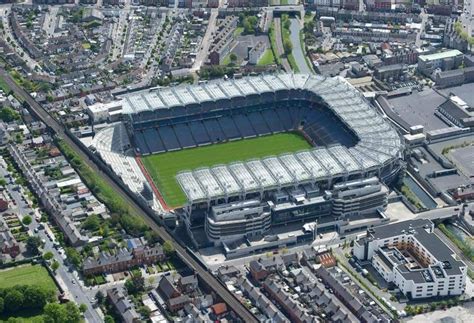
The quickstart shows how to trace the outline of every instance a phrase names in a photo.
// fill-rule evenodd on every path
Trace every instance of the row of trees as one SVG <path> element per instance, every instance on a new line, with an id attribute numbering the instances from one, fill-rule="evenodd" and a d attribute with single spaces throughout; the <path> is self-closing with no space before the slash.
<path id="1" fill-rule="evenodd" d="M 60 304 L 55 301 L 55 292 L 39 286 L 31 285 L 17 285 L 13 287 L 0 289 L 0 315 L 9 316 L 20 316 L 26 312 L 43 312 L 43 317 L 45 322 L 60 323 L 77 323 L 82 321 L 82 313 L 86 311 L 87 307 L 83 304 L 78 307 L 74 302 L 69 302 L 65 304 Z"/>
<path id="2" fill-rule="evenodd" d="M 11 122 L 20 119 L 20 114 L 16 111 L 13 109 L 9 107 L 1 107 L 0 110 L 0 120 L 1 120 L 8 123 L 9 122 Z"/>
<path id="3" fill-rule="evenodd" d="M 404 309 L 408 316 L 414 315 L 421 314 L 425 312 L 432 311 L 434 311 L 439 308 L 444 309 L 449 308 L 453 306 L 457 306 L 459 303 L 459 299 L 457 298 L 449 298 L 451 299 L 441 301 L 439 302 L 433 302 L 427 305 L 427 306 L 422 305 L 410 306 L 412 305 L 407 305 Z"/>
<path id="4" fill-rule="evenodd" d="M 54 292 L 38 286 L 18 285 L 10 288 L 0 289 L 0 313 L 11 314 L 16 314 L 28 310 L 42 310 L 48 302 L 54 301 Z"/>
<path id="5" fill-rule="evenodd" d="M 76 169 L 85 183 L 91 190 L 97 198 L 105 204 L 112 214 L 110 223 L 119 229 L 123 229 L 128 233 L 134 236 L 140 236 L 149 229 L 142 219 L 132 214 L 128 204 L 116 194 L 116 193 L 109 185 L 96 175 L 94 170 L 84 163 L 78 154 L 74 151 L 62 140 L 58 140 L 56 143 L 60 149 L 70 162 L 72 166 Z"/>

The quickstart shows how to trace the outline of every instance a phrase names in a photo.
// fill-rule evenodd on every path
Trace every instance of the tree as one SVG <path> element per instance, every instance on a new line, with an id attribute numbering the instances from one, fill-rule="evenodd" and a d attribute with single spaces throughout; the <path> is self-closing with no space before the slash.
<path id="1" fill-rule="evenodd" d="M 235 53 L 231 53 L 229 57 L 230 57 L 230 61 L 233 63 L 234 63 L 236 62 L 238 58 L 236 54 Z"/>
<path id="2" fill-rule="evenodd" d="M 13 290 L 9 290 L 5 296 L 4 301 L 4 311 L 7 312 L 13 313 L 17 311 L 23 306 L 24 298 L 23 294 L 19 291 L 15 289 L 11 289 Z"/>
<path id="3" fill-rule="evenodd" d="M 160 239 L 160 238 L 159 234 L 155 231 L 151 230 L 147 230 L 145 233 L 145 238 L 148 242 L 149 244 L 153 244 L 157 243 Z"/>
<path id="4" fill-rule="evenodd" d="M 24 308 L 35 309 L 37 310 L 42 309 L 51 298 L 47 290 L 38 286 L 24 286 L 23 290 L 24 302 Z"/>
<path id="5" fill-rule="evenodd" d="M 99 290 L 96 294 L 95 297 L 97 301 L 98 304 L 103 304 L 105 300 L 105 296 L 102 291 Z"/>
<path id="6" fill-rule="evenodd" d="M 104 317 L 104 323 L 115 323 L 115 321 L 112 316 L 108 315 L 107 315 L 105 316 Z"/>
<path id="7" fill-rule="evenodd" d="M 3 313 L 4 307 L 4 300 L 1 296 L 0 298 L 0 314 Z"/>
<path id="8" fill-rule="evenodd" d="M 24 217 L 22 221 L 22 223 L 26 226 L 30 225 L 32 223 L 32 219 L 31 216 L 28 215 Z"/>
<path id="9" fill-rule="evenodd" d="M 43 259 L 47 261 L 51 260 L 54 256 L 52 252 L 50 251 L 47 252 L 43 254 Z"/>
<path id="10" fill-rule="evenodd" d="M 132 276 L 131 278 L 126 280 L 125 284 L 125 288 L 126 288 L 128 293 L 133 295 L 143 291 L 145 290 L 145 282 L 144 278 L 140 275 L 141 276 L 137 275 L 136 276 Z"/>
<path id="11" fill-rule="evenodd" d="M 287 39 L 285 39 L 283 44 L 284 48 L 284 51 L 286 55 L 288 55 L 292 52 L 293 48 L 293 43 L 292 45 L 291 40 Z"/>
<path id="12" fill-rule="evenodd" d="M 51 265 L 51 269 L 54 271 L 56 271 L 60 266 L 59 262 L 55 260 Z"/>
<path id="13" fill-rule="evenodd" d="M 54 323 L 77 323 L 81 322 L 81 314 L 79 309 L 74 302 L 69 302 L 65 304 L 53 303 L 48 303 L 44 308 L 44 321 Z"/>
<path id="14" fill-rule="evenodd" d="M 81 313 L 85 313 L 87 310 L 88 309 L 86 304 L 83 303 L 79 305 L 79 310 Z"/>
<path id="15" fill-rule="evenodd" d="M 175 252 L 175 250 L 173 244 L 172 245 L 171 241 L 168 240 L 163 243 L 163 250 L 164 252 L 168 257 L 173 255 Z"/>
<path id="16" fill-rule="evenodd" d="M 81 256 L 77 250 L 71 247 L 69 247 L 65 249 L 65 252 L 67 257 L 72 264 L 77 267 L 80 267 L 82 260 Z"/>
<path id="17" fill-rule="evenodd" d="M 138 309 L 138 311 L 144 318 L 149 319 L 150 317 L 151 312 L 149 308 L 146 306 L 140 306 Z"/>
<path id="18" fill-rule="evenodd" d="M 76 304 L 77 303 L 69 302 L 65 304 L 65 305 L 67 316 L 67 322 L 73 322 L 71 323 L 77 322 L 81 322 L 82 318 L 81 312 Z"/>
<path id="19" fill-rule="evenodd" d="M 101 223 L 100 219 L 98 215 L 93 214 L 89 216 L 88 216 L 86 220 L 83 222 L 82 227 L 87 230 L 93 231 L 97 231 L 99 228 Z"/>
<path id="20" fill-rule="evenodd" d="M 45 322 L 58 323 L 65 323 L 67 319 L 67 314 L 65 308 L 62 304 L 56 303 L 49 303 L 45 305 L 44 310 L 44 320 Z"/>
<path id="21" fill-rule="evenodd" d="M 20 119 L 20 116 L 18 112 L 13 109 L 9 107 L 4 107 L 0 109 L 0 120 L 1 120 L 8 123 L 9 122 L 11 122 Z"/>
<path id="22" fill-rule="evenodd" d="M 38 255 L 39 253 L 39 248 L 41 247 L 42 243 L 41 239 L 39 237 L 35 236 L 31 236 L 27 238 L 26 243 L 26 247 L 28 251 L 34 255 Z"/>

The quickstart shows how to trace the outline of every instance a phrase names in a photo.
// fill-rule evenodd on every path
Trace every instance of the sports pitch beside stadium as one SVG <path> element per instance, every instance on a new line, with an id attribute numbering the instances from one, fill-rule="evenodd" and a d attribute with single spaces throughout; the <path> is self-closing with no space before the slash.
<path id="1" fill-rule="evenodd" d="M 143 163 L 158 189 L 169 207 L 173 208 L 181 206 L 186 203 L 186 197 L 176 179 L 176 175 L 181 171 L 188 170 L 194 170 L 201 167 L 207 167 L 239 161 L 243 161 L 255 158 L 260 158 L 308 149 L 312 147 L 302 136 L 296 133 L 288 132 L 247 139 L 193 148 L 146 156 L 142 157 Z"/>

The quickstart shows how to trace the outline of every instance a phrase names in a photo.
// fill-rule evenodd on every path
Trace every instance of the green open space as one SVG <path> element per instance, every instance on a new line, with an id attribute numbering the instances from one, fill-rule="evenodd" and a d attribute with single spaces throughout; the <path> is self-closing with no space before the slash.
<path id="1" fill-rule="evenodd" d="M 275 24 L 273 20 L 272 23 L 269 29 L 269 35 L 272 53 L 273 53 L 274 59 L 278 65 L 281 65 L 281 59 L 279 55 L 278 56 L 278 51 L 276 43 L 276 39 Z"/>
<path id="2" fill-rule="evenodd" d="M 257 65 L 259 66 L 263 66 L 270 65 L 275 63 L 275 61 L 272 49 L 267 49 L 262 56 L 259 61 Z"/>
<path id="3" fill-rule="evenodd" d="M 243 161 L 255 158 L 261 158 L 273 155 L 277 155 L 288 152 L 294 152 L 311 148 L 311 145 L 300 135 L 296 133 L 283 133 L 277 134 L 199 147 L 153 155 L 146 156 L 142 158 L 143 163 L 166 202 L 169 207 L 178 207 L 183 205 L 186 201 L 185 195 L 178 183 L 175 176 L 181 171 L 188 170 L 193 170 L 202 167 L 208 167 L 220 164 L 226 164 L 237 161 Z"/>
<path id="4" fill-rule="evenodd" d="M 33 285 L 41 287 L 51 291 L 56 291 L 57 288 L 52 278 L 44 267 L 40 265 L 23 265 L 21 266 L 8 268 L 0 271 L 0 288 L 6 288 L 21 284 L 22 285 Z"/>

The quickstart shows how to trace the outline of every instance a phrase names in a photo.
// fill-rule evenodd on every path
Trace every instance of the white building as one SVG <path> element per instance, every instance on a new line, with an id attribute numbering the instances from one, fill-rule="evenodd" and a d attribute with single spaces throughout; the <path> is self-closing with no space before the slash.
<path id="1" fill-rule="evenodd" d="M 108 103 L 103 103 L 99 102 L 89 106 L 87 106 L 87 112 L 92 119 L 94 123 L 99 123 L 108 121 L 113 122 L 119 120 L 121 116 L 122 112 L 122 99 L 117 101 L 113 101 Z"/>
<path id="2" fill-rule="evenodd" d="M 367 233 L 367 237 L 357 240 L 354 245 L 354 255 L 361 260 L 371 260 L 374 267 L 387 282 L 392 282 L 409 298 L 416 299 L 432 297 L 460 295 L 465 292 L 467 267 L 448 246 L 443 243 L 434 233 L 434 224 L 429 220 L 423 219 L 410 220 L 369 229 Z"/>

